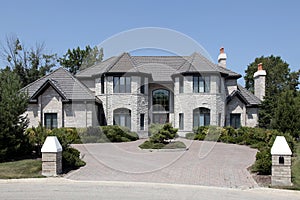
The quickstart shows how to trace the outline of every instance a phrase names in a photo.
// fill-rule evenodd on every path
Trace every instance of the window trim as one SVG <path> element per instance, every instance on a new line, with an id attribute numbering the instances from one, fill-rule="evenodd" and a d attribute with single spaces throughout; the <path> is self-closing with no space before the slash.
<path id="1" fill-rule="evenodd" d="M 196 128 L 194 127 L 209 126 L 210 124 L 210 120 L 211 122 L 210 117 L 211 117 L 210 114 L 211 110 L 207 108 L 201 107 L 194 109 L 193 112 L 193 127 Z M 200 123 L 200 118 L 202 118 L 203 122 L 203 124 Z"/>
<path id="2" fill-rule="evenodd" d="M 184 113 L 179 113 L 179 130 L 184 130 Z"/>
<path id="3" fill-rule="evenodd" d="M 204 76 L 198 75 L 194 75 L 193 78 L 193 93 L 210 93 L 210 85 L 211 79 L 210 81 L 210 76 Z"/>
<path id="4" fill-rule="evenodd" d="M 113 125 L 123 126 L 128 128 L 131 129 L 131 110 L 126 108 L 118 108 L 113 111 Z M 121 125 L 121 117 L 124 117 L 125 121 L 124 120 L 125 124 L 123 125 Z"/>
<path id="5" fill-rule="evenodd" d="M 141 77 L 140 89 L 140 93 L 143 94 L 145 94 L 145 77 Z"/>
<path id="6" fill-rule="evenodd" d="M 164 112 L 170 112 L 170 105 L 171 95 L 169 90 L 160 88 L 161 89 L 156 89 L 152 91 L 152 110 L 155 112 L 163 111 Z M 166 104 L 162 104 L 161 100 L 159 103 L 160 104 L 155 104 L 154 99 L 154 93 L 158 91 L 160 91 L 160 90 L 167 93 L 167 99 L 163 101 L 167 101 L 167 103 Z M 155 106 L 156 105 L 158 105 L 159 106 L 157 110 Z M 165 110 L 161 110 L 160 107 L 163 107 L 164 109 Z"/>
<path id="7" fill-rule="evenodd" d="M 131 77 L 129 76 L 113 76 L 113 93 L 131 93 Z M 123 83 L 124 81 L 124 85 Z"/>
<path id="8" fill-rule="evenodd" d="M 140 130 L 145 130 L 145 115 L 146 114 L 142 113 L 140 115 Z"/>
<path id="9" fill-rule="evenodd" d="M 44 113 L 44 125 L 46 129 L 51 129 L 58 128 L 58 114 L 56 113 Z M 47 119 L 49 119 L 48 117 L 50 117 L 50 127 L 47 125 Z M 56 126 L 53 124 L 55 124 L 54 121 L 55 119 L 56 121 Z"/>
<path id="10" fill-rule="evenodd" d="M 179 79 L 179 93 L 184 93 L 184 77 L 180 76 Z"/>
<path id="11" fill-rule="evenodd" d="M 230 126 L 236 129 L 241 127 L 241 113 L 230 113 Z M 237 117 L 236 119 L 237 115 L 239 119 L 238 126 L 237 123 Z"/>

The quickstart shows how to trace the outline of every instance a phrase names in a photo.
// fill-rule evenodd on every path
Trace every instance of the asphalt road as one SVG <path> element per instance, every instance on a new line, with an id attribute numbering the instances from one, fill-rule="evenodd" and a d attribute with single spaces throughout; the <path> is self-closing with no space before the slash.
<path id="1" fill-rule="evenodd" d="M 13 199 L 31 200 L 38 199 L 48 200 L 55 199 L 62 199 L 66 200 L 70 199 L 79 200 L 98 199 L 121 200 L 151 200 L 159 200 L 161 199 L 166 200 L 187 199 L 191 200 L 195 199 L 216 200 L 224 199 L 241 200 L 280 200 L 284 199 L 295 200 L 300 200 L 300 191 L 295 191 L 279 190 L 264 188 L 257 188 L 244 190 L 238 189 L 225 188 L 201 186 L 172 184 L 156 183 L 121 182 L 89 181 L 78 181 L 68 180 L 64 178 L 47 178 L 43 179 L 33 179 L 11 180 L 0 180 L 0 200 Z"/>

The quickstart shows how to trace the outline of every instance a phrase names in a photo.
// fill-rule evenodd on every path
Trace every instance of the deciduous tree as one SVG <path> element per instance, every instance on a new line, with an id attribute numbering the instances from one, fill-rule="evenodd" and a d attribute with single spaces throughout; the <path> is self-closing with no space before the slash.
<path id="1" fill-rule="evenodd" d="M 103 57 L 103 50 L 101 47 L 100 49 L 96 46 L 93 48 L 89 47 L 91 46 L 86 46 L 85 49 L 80 49 L 80 47 L 79 47 L 72 49 L 68 49 L 67 53 L 61 58 L 58 60 L 60 60 L 60 64 L 73 74 L 75 74 L 80 70 L 86 69 L 87 68 L 102 61 Z"/>

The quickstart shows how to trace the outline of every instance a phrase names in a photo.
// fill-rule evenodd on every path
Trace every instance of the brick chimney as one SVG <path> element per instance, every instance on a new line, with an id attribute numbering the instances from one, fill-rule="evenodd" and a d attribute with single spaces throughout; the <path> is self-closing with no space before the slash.
<path id="1" fill-rule="evenodd" d="M 262 63 L 259 63 L 257 72 L 254 73 L 254 95 L 258 97 L 262 101 L 265 95 L 265 82 L 266 72 L 267 71 L 263 70 L 263 66 Z"/>
<path id="2" fill-rule="evenodd" d="M 224 51 L 224 47 L 221 47 L 220 49 L 220 53 L 218 57 L 218 62 L 219 66 L 226 68 L 226 62 L 227 56 L 225 52 Z"/>

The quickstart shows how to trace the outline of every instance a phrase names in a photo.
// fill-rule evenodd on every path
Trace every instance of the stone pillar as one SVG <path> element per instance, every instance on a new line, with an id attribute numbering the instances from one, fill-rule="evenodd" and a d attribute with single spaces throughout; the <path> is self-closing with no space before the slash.
<path id="1" fill-rule="evenodd" d="M 272 171 L 271 182 L 272 186 L 290 186 L 292 185 L 291 178 L 291 157 L 292 153 L 284 136 L 277 136 L 273 145 L 271 149 L 272 161 Z"/>
<path id="2" fill-rule="evenodd" d="M 45 141 L 43 145 L 41 150 L 42 154 L 42 175 L 47 176 L 56 176 L 61 173 L 62 173 L 62 147 L 58 140 L 56 136 L 48 136 Z"/>

